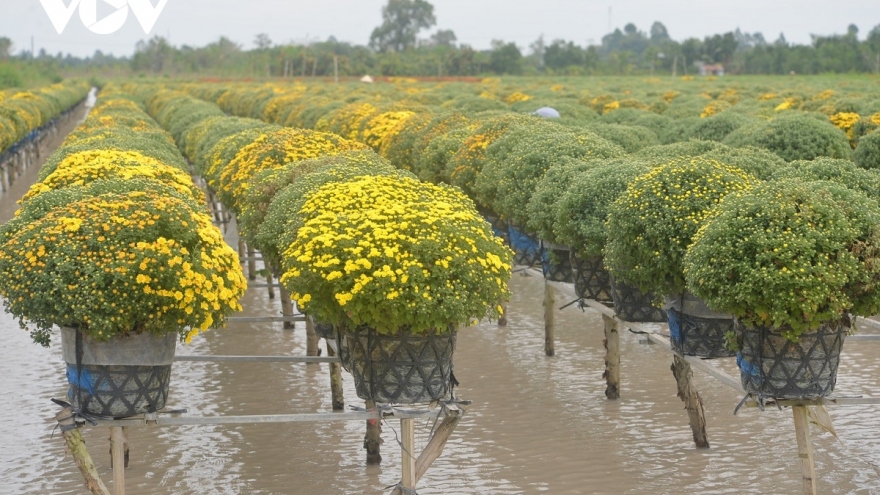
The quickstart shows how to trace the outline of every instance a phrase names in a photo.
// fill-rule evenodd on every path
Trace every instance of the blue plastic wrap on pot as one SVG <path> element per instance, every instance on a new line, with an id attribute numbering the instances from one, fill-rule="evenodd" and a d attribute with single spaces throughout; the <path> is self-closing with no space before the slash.
<path id="1" fill-rule="evenodd" d="M 761 371 L 759 367 L 755 364 L 750 362 L 744 358 L 740 352 L 736 352 L 736 361 L 737 365 L 741 372 L 754 377 L 761 377 Z"/>
<path id="2" fill-rule="evenodd" d="M 671 338 L 673 342 L 681 342 L 682 338 L 681 324 L 678 316 L 677 312 L 673 311 L 666 311 L 667 317 L 668 326 Z"/>
<path id="3" fill-rule="evenodd" d="M 536 239 L 528 235 L 517 227 L 511 225 L 509 228 L 510 244 L 516 255 L 515 261 L 519 264 L 532 265 L 539 263 L 541 259 L 541 255 L 539 243 Z"/>
<path id="4" fill-rule="evenodd" d="M 68 364 L 66 371 L 67 382 L 71 385 L 77 386 L 93 394 L 95 393 L 93 386 L 94 381 L 88 370 L 82 369 L 78 375 L 77 370 L 77 366 L 74 364 Z M 72 388 L 67 392 L 70 397 L 73 391 L 73 390 Z"/>

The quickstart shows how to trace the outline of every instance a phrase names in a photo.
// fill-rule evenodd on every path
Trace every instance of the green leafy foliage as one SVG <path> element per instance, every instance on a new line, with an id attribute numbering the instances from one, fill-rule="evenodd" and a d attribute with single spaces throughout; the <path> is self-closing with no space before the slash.
<path id="1" fill-rule="evenodd" d="M 641 291 L 659 294 L 680 294 L 686 289 L 681 262 L 694 234 L 712 213 L 712 209 L 729 194 L 747 190 L 756 185 L 758 180 L 735 167 L 698 157 L 673 161 L 658 167 L 635 179 L 624 193 L 611 206 L 608 217 L 608 239 L 605 251 L 605 264 L 615 277 L 638 287 Z"/>
<path id="2" fill-rule="evenodd" d="M 731 133 L 725 138 L 724 143 L 736 147 L 749 145 L 767 149 L 788 161 L 801 160 L 810 160 L 820 157 L 851 159 L 851 148 L 846 134 L 835 127 L 823 115 L 821 120 L 810 115 L 797 112 L 789 112 L 771 120 L 744 126 Z"/>
<path id="3" fill-rule="evenodd" d="M 790 179 L 766 183 L 751 190 L 732 195 L 720 205 L 717 215 L 699 231 L 685 257 L 684 266 L 689 288 L 711 307 L 731 313 L 747 325 L 772 327 L 792 340 L 826 322 L 835 321 L 848 312 L 867 316 L 880 310 L 878 296 L 880 240 L 880 208 L 876 202 L 862 194 L 836 184 Z"/>

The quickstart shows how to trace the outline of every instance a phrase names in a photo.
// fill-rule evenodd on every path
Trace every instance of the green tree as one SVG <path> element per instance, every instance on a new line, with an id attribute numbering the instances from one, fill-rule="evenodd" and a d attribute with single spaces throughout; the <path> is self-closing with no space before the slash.
<path id="1" fill-rule="evenodd" d="M 7 37 L 0 37 L 0 60 L 5 60 L 9 58 L 11 54 L 13 44 L 11 40 Z"/>
<path id="2" fill-rule="evenodd" d="M 433 46 L 454 47 L 457 40 L 455 33 L 451 30 L 443 30 L 439 30 L 430 37 L 430 44 Z"/>
<path id="3" fill-rule="evenodd" d="M 272 42 L 268 35 L 264 33 L 261 33 L 256 36 L 254 43 L 258 50 L 262 50 L 266 49 L 272 46 Z"/>
<path id="4" fill-rule="evenodd" d="M 523 70 L 522 65 L 522 53 L 514 42 L 506 43 L 500 40 L 493 40 L 490 54 L 489 69 L 497 74 L 521 74 Z"/>
<path id="5" fill-rule="evenodd" d="M 382 8 L 383 23 L 372 31 L 369 44 L 372 48 L 381 52 L 393 51 L 398 52 L 415 47 L 419 31 L 430 28 L 436 24 L 436 19 L 433 12 L 434 6 L 425 0 L 389 0 L 387 5 Z"/>
<path id="6" fill-rule="evenodd" d="M 566 42 L 567 41 L 559 39 L 554 41 L 545 49 L 544 62 L 546 67 L 555 71 L 561 71 L 573 66 L 582 67 L 585 62 L 585 54 L 584 49 L 570 41 Z"/>
<path id="7" fill-rule="evenodd" d="M 872 58 L 872 65 L 876 73 L 880 73 L 880 24 L 877 24 L 868 34 L 865 44 Z"/>

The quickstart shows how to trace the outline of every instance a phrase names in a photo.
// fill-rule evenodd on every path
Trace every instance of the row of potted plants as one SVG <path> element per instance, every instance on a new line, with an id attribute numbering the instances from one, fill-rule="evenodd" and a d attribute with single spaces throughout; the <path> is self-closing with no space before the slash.
<path id="1" fill-rule="evenodd" d="M 22 199 L 16 216 L 0 228 L 0 289 L 6 311 L 15 316 L 36 342 L 48 347 L 55 327 L 61 327 L 62 352 L 67 364 L 68 396 L 75 411 L 82 416 L 121 417 L 160 410 L 167 400 L 171 365 L 177 340 L 188 341 L 203 330 L 224 325 L 226 317 L 241 309 L 239 299 L 247 287 L 236 255 L 211 221 L 202 191 L 194 185 L 172 140 L 145 112 L 140 101 L 114 87 L 106 87 L 88 117 L 49 158 L 40 172 L 40 179 Z"/>
<path id="2" fill-rule="evenodd" d="M 366 146 L 329 133 L 262 125 L 242 129 L 234 124 L 225 124 L 211 111 L 198 112 L 206 102 L 155 87 L 142 87 L 133 91 L 147 96 L 150 110 L 166 128 L 178 130 L 178 144 L 185 150 L 198 150 L 189 159 L 209 165 L 202 169 L 220 199 L 235 209 L 242 233 L 278 271 L 297 306 L 331 331 L 326 337 L 337 339 L 344 367 L 354 375 L 358 396 L 369 401 L 405 403 L 424 402 L 448 397 L 452 382 L 452 356 L 457 328 L 484 317 L 497 317 L 506 298 L 510 266 L 510 252 L 483 221 L 471 200 L 455 188 L 422 182 L 411 173 L 397 169 Z M 203 123 L 187 117 L 197 113 L 205 115 Z M 230 143 L 235 143 L 236 153 L 226 153 Z M 205 146 L 197 141 L 216 143 Z"/>
<path id="3" fill-rule="evenodd" d="M 744 385 L 755 394 L 821 396 L 831 390 L 837 360 L 831 340 L 802 337 L 831 327 L 834 342 L 842 342 L 841 330 L 852 316 L 877 313 L 873 233 L 864 220 L 845 227 L 838 218 L 833 224 L 842 228 L 830 243 L 825 224 L 808 221 L 798 236 L 792 233 L 808 210 L 829 208 L 846 217 L 845 201 L 854 201 L 866 216 L 877 210 L 878 177 L 871 164 L 853 163 L 840 114 L 824 121 L 812 114 L 792 110 L 766 122 L 732 126 L 723 139 L 730 146 L 713 141 L 693 141 L 638 149 L 590 129 L 523 116 L 444 113 L 431 108 L 389 107 L 384 113 L 367 101 L 345 105 L 327 107 L 314 125 L 335 127 L 360 140 L 369 134 L 371 142 L 399 168 L 410 170 L 425 179 L 460 185 L 484 208 L 512 221 L 519 228 L 510 230 L 511 242 L 522 237 L 523 231 L 535 233 L 552 249 L 547 261 L 566 258 L 556 243 L 574 246 L 581 291 L 618 296 L 615 306 L 628 320 L 661 318 L 668 322 L 678 351 L 711 356 L 730 355 L 720 344 L 725 340 L 739 351 Z M 204 96 L 211 94 L 230 111 L 269 118 L 306 111 L 300 105 L 309 99 L 303 88 L 284 90 L 244 85 L 231 88 L 189 85 L 187 91 Z M 765 227 L 768 213 L 747 217 L 735 229 L 726 209 L 740 207 L 737 201 L 761 203 L 771 211 L 784 212 L 775 225 L 793 241 L 771 236 L 763 246 L 770 254 L 762 258 L 752 244 L 757 240 L 742 223 Z M 719 128 L 726 109 L 706 113 L 705 132 Z M 813 197 L 834 196 L 836 201 L 806 203 L 798 188 L 814 190 Z M 795 247 L 806 258 L 827 261 L 790 267 Z M 666 299 L 667 314 L 630 303 L 641 303 Z M 831 269 L 844 253 L 849 253 L 852 273 Z M 789 365 L 764 364 L 764 358 L 793 356 Z M 726 258 L 711 255 L 723 241 L 731 248 Z M 863 140 L 875 134 L 868 120 L 860 131 Z M 727 233 L 727 238 L 695 235 L 701 231 Z M 796 369 L 807 370 L 807 377 L 791 377 Z M 601 280 L 615 280 L 611 287 L 599 288 Z M 613 277 L 602 276 L 603 265 L 607 265 Z M 769 335 L 781 335 L 784 340 L 773 343 Z M 797 341 L 809 344 L 802 348 L 793 347 Z"/>
<path id="4" fill-rule="evenodd" d="M 63 113 L 85 99 L 90 89 L 90 85 L 86 82 L 73 80 L 55 84 L 30 91 L 12 89 L 0 91 L 0 156 L 32 133 L 49 124 Z"/>

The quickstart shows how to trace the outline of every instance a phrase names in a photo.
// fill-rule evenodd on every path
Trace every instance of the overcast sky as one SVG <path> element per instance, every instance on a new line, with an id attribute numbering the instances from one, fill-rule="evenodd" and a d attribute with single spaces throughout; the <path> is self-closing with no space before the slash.
<path id="1" fill-rule="evenodd" d="M 579 44 L 598 43 L 609 30 L 631 22 L 646 32 L 654 21 L 661 21 L 675 40 L 721 33 L 739 28 L 746 33 L 761 32 L 768 41 L 776 40 L 781 32 L 789 42 L 807 44 L 811 34 L 843 34 L 850 23 L 858 26 L 861 39 L 880 21 L 880 0 L 623 0 L 613 1 L 571 0 L 433 0 L 438 29 L 453 29 L 459 41 L 479 49 L 488 48 L 493 39 L 514 41 L 524 50 L 542 34 L 548 42 L 559 37 Z M 116 33 L 101 35 L 90 32 L 75 13 L 63 33 L 57 33 L 39 0 L 0 0 L 0 35 L 13 39 L 15 52 L 30 50 L 32 36 L 37 51 L 44 47 L 52 55 L 60 51 L 80 56 L 91 55 L 97 49 L 118 55 L 131 55 L 137 41 L 155 35 L 169 37 L 172 44 L 202 46 L 224 35 L 250 49 L 257 33 L 267 33 L 275 44 L 321 40 L 333 36 L 342 41 L 366 45 L 373 28 L 381 23 L 381 8 L 387 0 L 169 0 L 150 35 L 146 35 L 131 10 L 124 25 Z M 98 2 L 98 21 L 117 9 L 109 4 L 126 0 L 80 0 L 85 4 Z M 47 0 L 69 5 L 72 0 Z"/>

